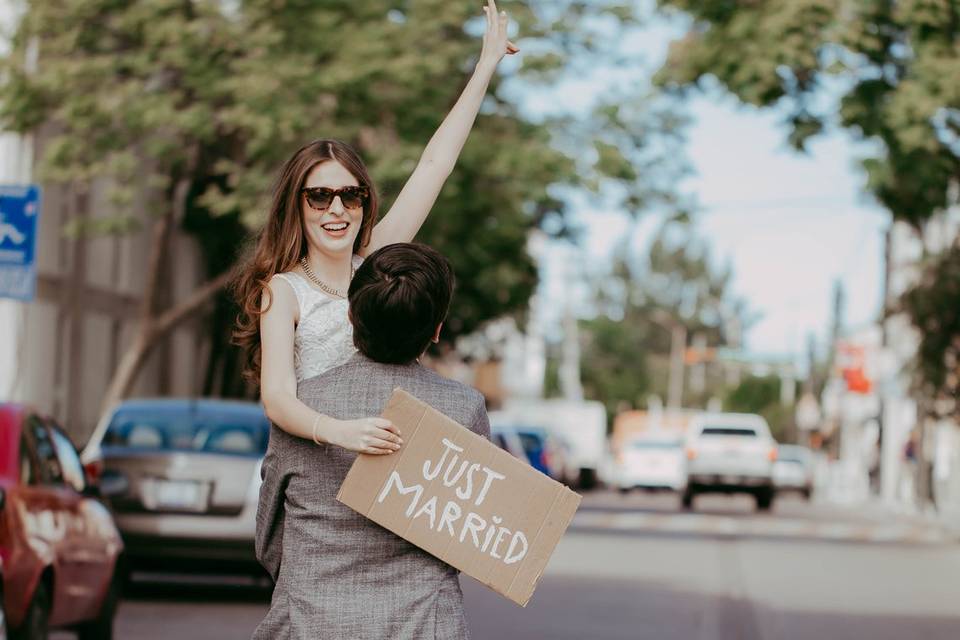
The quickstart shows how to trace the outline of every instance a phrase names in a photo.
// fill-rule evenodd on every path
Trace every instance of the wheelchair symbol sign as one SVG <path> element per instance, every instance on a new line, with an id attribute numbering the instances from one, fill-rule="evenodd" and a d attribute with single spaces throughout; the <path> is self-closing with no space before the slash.
<path id="1" fill-rule="evenodd" d="M 33 299 L 35 293 L 36 273 L 35 257 L 37 239 L 40 198 L 40 188 L 36 185 L 14 186 L 0 186 L 0 297 L 6 297 L 28 301 Z"/>

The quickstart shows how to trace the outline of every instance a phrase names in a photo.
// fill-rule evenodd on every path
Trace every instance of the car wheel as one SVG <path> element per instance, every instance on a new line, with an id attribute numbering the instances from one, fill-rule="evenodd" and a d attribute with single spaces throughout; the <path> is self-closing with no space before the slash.
<path id="1" fill-rule="evenodd" d="M 580 470 L 578 481 L 579 486 L 584 490 L 591 490 L 596 488 L 597 482 L 597 478 L 595 470 L 587 468 L 584 468 Z"/>
<path id="2" fill-rule="evenodd" d="M 113 623 L 119 601 L 123 577 L 115 573 L 112 578 L 97 618 L 89 622 L 81 624 L 77 628 L 78 640 L 113 640 Z"/>
<path id="3" fill-rule="evenodd" d="M 11 631 L 11 640 L 46 640 L 48 636 L 48 624 L 51 605 L 51 598 L 47 585 L 41 580 L 36 589 L 25 617 L 20 627 Z"/>
<path id="4" fill-rule="evenodd" d="M 774 493 L 770 490 L 762 490 L 755 494 L 757 509 L 761 511 L 770 511 L 773 501 Z"/>
<path id="5" fill-rule="evenodd" d="M 681 500 L 682 506 L 685 510 L 691 510 L 693 505 L 693 500 L 695 496 L 694 492 L 688 490 L 683 493 Z"/>

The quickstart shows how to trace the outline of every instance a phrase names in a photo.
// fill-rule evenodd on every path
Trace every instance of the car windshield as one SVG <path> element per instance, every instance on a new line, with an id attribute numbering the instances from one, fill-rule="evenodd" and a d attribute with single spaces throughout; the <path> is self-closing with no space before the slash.
<path id="1" fill-rule="evenodd" d="M 745 436 L 752 437 L 757 435 L 755 430 L 753 428 L 745 427 L 711 426 L 703 427 L 702 435 L 713 435 L 736 436 Z"/>
<path id="2" fill-rule="evenodd" d="M 103 446 L 121 448 L 156 451 L 188 451 L 240 455 L 260 455 L 265 452 L 269 433 L 269 423 L 262 411 L 253 410 L 193 408 L 183 407 L 120 408 L 115 414 L 105 435 Z"/>

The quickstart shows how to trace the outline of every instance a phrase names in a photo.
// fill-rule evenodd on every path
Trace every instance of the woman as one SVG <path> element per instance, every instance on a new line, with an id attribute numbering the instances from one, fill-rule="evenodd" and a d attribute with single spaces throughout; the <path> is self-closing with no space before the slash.
<path id="1" fill-rule="evenodd" d="M 495 69 L 502 57 L 519 51 L 507 38 L 507 13 L 498 13 L 494 0 L 486 0 L 486 26 L 480 58 L 472 76 L 458 100 L 427 145 L 418 164 L 386 216 L 377 224 L 378 195 L 361 160 L 349 146 L 332 140 L 315 141 L 298 150 L 281 171 L 269 216 L 251 261 L 242 271 L 235 288 L 241 307 L 235 339 L 247 351 L 250 371 L 259 378 L 263 404 L 270 421 L 292 435 L 366 454 L 390 454 L 403 444 L 397 427 L 378 417 L 342 421 L 315 412 L 296 398 L 297 382 L 345 362 L 354 351 L 345 296 L 353 271 L 365 255 L 385 245 L 412 240 L 431 209 L 466 140 Z"/>

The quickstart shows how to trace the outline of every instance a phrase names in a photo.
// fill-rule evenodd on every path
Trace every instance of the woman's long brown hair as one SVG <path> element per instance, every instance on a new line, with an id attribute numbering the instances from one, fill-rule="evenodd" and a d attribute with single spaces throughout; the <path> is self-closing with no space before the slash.
<path id="1" fill-rule="evenodd" d="M 347 144 L 334 140 L 322 139 L 310 143 L 301 148 L 285 163 L 275 184 L 272 202 L 266 223 L 258 235 L 252 253 L 244 260 L 232 285 L 232 289 L 240 310 L 233 333 L 233 342 L 244 350 L 244 376 L 259 384 L 261 365 L 261 340 L 260 333 L 261 299 L 265 292 L 269 295 L 268 282 L 275 274 L 292 270 L 303 255 L 307 255 L 300 192 L 311 170 L 320 163 L 331 160 L 337 161 L 355 177 L 360 185 L 368 187 L 370 195 L 364 208 L 361 226 L 353 247 L 354 254 L 368 244 L 378 213 L 378 197 L 368 171 L 357 153 Z M 272 302 L 268 301 L 264 311 Z"/>

